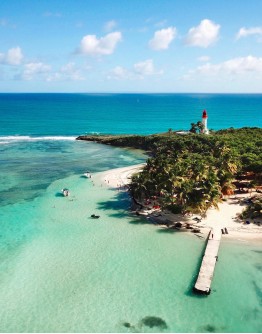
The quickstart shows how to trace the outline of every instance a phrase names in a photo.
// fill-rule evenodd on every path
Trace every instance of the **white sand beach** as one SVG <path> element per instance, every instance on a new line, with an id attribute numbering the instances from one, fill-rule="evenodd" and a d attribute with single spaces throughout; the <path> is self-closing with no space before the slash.
<path id="1" fill-rule="evenodd" d="M 262 221 L 260 226 L 250 221 L 250 225 L 245 222 L 237 219 L 237 214 L 241 213 L 245 206 L 242 201 L 256 193 L 252 193 L 248 194 L 229 196 L 226 201 L 219 204 L 219 210 L 213 209 L 208 210 L 207 217 L 198 222 L 193 219 L 197 215 L 185 216 L 164 211 L 149 210 L 145 213 L 146 217 L 154 220 L 160 224 L 162 223 L 165 228 L 167 222 L 171 225 L 179 222 L 188 223 L 194 228 L 199 228 L 203 233 L 207 233 L 211 229 L 227 229 L 228 233 L 223 235 L 223 238 L 231 238 L 242 241 L 262 240 Z M 102 183 L 117 190 L 124 189 L 124 186 L 129 184 L 131 175 L 141 170 L 144 164 L 137 165 L 121 168 L 114 169 L 100 173 L 100 179 Z"/>
<path id="2" fill-rule="evenodd" d="M 130 183 L 132 174 L 138 172 L 142 169 L 145 164 L 137 164 L 139 165 L 135 165 L 121 168 L 112 169 L 108 171 L 101 173 L 101 181 L 111 187 L 115 188 L 124 187 L 124 186 L 129 184 Z"/>

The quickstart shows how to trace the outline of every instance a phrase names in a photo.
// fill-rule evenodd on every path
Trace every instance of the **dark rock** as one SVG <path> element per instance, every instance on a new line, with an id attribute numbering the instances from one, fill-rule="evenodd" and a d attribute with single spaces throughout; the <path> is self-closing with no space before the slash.
<path id="1" fill-rule="evenodd" d="M 131 324 L 128 322 L 124 322 L 123 325 L 124 327 L 129 328 L 131 327 Z"/>
<path id="2" fill-rule="evenodd" d="M 146 326 L 150 328 L 158 327 L 159 328 L 163 329 L 167 329 L 168 327 L 165 321 L 162 319 L 158 317 L 152 316 L 147 316 L 141 320 L 142 325 Z"/>

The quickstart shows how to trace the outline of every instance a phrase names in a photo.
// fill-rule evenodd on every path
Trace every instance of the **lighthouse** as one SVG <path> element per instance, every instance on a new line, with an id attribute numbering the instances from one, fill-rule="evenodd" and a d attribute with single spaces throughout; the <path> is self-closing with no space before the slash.
<path id="1" fill-rule="evenodd" d="M 207 126 L 207 118 L 208 118 L 206 110 L 204 110 L 202 116 L 202 120 L 203 128 L 202 133 L 206 134 L 210 134 L 209 133 Z"/>

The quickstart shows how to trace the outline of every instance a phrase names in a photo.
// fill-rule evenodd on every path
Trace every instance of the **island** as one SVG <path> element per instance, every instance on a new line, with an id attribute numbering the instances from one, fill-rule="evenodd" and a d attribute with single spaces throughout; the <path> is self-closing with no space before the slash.
<path id="1" fill-rule="evenodd" d="M 93 141 L 104 144 L 120 147 L 127 147 L 145 150 L 148 154 L 148 159 L 145 165 L 137 171 L 133 170 L 131 179 L 128 186 L 131 195 L 137 205 L 136 214 L 148 216 L 159 223 L 164 224 L 169 228 L 200 230 L 201 223 L 208 221 L 212 217 L 214 227 L 218 214 L 221 220 L 219 224 L 224 233 L 228 233 L 228 229 L 238 231 L 240 225 L 235 225 L 236 221 L 242 225 L 245 231 L 251 225 L 254 233 L 261 231 L 262 217 L 262 129 L 245 127 L 238 129 L 228 129 L 216 131 L 209 130 L 209 134 L 169 130 L 165 133 L 155 134 L 145 136 L 141 135 L 89 135 L 79 136 L 77 140 Z M 229 215 L 234 224 L 222 225 Z M 218 213 L 214 214 L 218 208 Z"/>

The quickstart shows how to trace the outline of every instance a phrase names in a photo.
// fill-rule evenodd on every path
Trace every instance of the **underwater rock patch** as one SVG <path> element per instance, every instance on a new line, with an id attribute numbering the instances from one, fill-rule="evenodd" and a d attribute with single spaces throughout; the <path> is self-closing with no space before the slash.
<path id="1" fill-rule="evenodd" d="M 128 322 L 124 322 L 123 325 L 124 327 L 129 328 L 131 327 L 131 324 Z"/>
<path id="2" fill-rule="evenodd" d="M 207 332 L 213 333 L 216 332 L 216 327 L 212 325 L 208 324 L 209 325 L 204 326 L 204 330 Z"/>
<path id="3" fill-rule="evenodd" d="M 168 327 L 165 321 L 162 319 L 158 317 L 152 316 L 148 316 L 142 319 L 141 320 L 141 324 L 150 328 L 158 327 L 159 328 L 163 329 L 167 329 Z"/>

